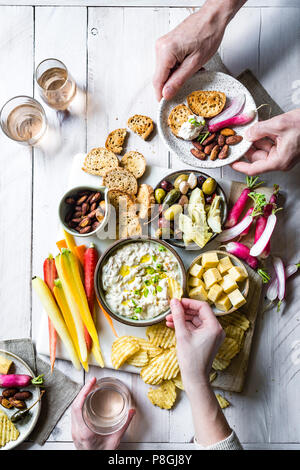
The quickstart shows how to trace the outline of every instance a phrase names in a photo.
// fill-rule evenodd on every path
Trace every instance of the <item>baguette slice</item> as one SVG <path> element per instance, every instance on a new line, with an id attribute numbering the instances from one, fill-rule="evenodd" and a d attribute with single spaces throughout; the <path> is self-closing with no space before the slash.
<path id="1" fill-rule="evenodd" d="M 142 219 L 146 219 L 150 217 L 151 211 L 152 208 L 155 203 L 154 191 L 152 187 L 150 185 L 146 184 L 141 184 L 137 195 L 137 202 L 139 206 L 139 217 Z"/>
<path id="2" fill-rule="evenodd" d="M 136 197 L 124 191 L 116 190 L 110 190 L 108 193 L 109 201 L 110 203 L 115 209 L 117 217 L 118 217 L 120 211 L 123 211 L 130 214 L 136 214 Z"/>
<path id="3" fill-rule="evenodd" d="M 153 122 L 151 118 L 146 116 L 140 115 L 134 115 L 128 119 L 127 125 L 132 131 L 136 133 L 145 140 L 147 139 L 153 130 Z"/>
<path id="4" fill-rule="evenodd" d="M 106 149 L 107 149 L 117 154 L 121 154 L 123 150 L 123 147 L 127 133 L 127 129 L 116 129 L 109 134 L 106 140 L 105 145 Z"/>
<path id="5" fill-rule="evenodd" d="M 136 237 L 142 235 L 142 228 L 137 215 L 130 214 L 126 213 L 121 213 L 119 221 L 119 238 Z"/>
<path id="6" fill-rule="evenodd" d="M 105 148 L 99 147 L 100 148 L 95 148 L 90 151 L 85 158 L 83 165 L 82 170 L 90 174 L 95 175 L 104 176 L 106 172 L 110 170 L 119 166 L 119 162 L 118 159 L 114 153 L 110 151 Z"/>
<path id="7" fill-rule="evenodd" d="M 136 178 L 140 178 L 144 173 L 146 169 L 146 162 L 145 158 L 141 153 L 134 151 L 130 151 L 125 154 L 122 158 L 120 162 L 120 165 L 130 171 Z"/>
<path id="8" fill-rule="evenodd" d="M 103 184 L 110 189 L 124 191 L 132 195 L 136 194 L 138 187 L 137 180 L 131 172 L 124 168 L 115 168 L 107 172 L 103 177 Z"/>
<path id="9" fill-rule="evenodd" d="M 175 136 L 178 137 L 178 133 L 180 128 L 181 128 L 182 124 L 188 120 L 188 118 L 192 113 L 188 107 L 184 104 L 180 104 L 180 105 L 175 106 L 172 110 L 168 118 L 168 125 Z"/>
<path id="10" fill-rule="evenodd" d="M 226 101 L 226 97 L 225 93 L 217 91 L 202 91 L 198 90 L 200 91 L 195 91 L 188 95 L 187 100 L 188 105 L 194 114 L 201 116 L 205 118 L 211 118 L 219 114 L 223 109 L 225 105 Z"/>

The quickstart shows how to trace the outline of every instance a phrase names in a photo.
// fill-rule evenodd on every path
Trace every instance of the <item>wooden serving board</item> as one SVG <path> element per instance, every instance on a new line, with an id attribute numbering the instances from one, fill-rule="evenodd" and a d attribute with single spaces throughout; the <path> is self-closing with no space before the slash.
<path id="1" fill-rule="evenodd" d="M 251 345 L 259 301 L 258 290 L 261 291 L 260 277 L 249 268 L 249 277 L 254 280 L 253 285 L 250 289 L 245 313 L 251 322 L 251 327 L 246 333 L 246 337 L 243 351 L 234 359 L 226 371 L 218 372 L 218 376 L 212 384 L 216 387 L 231 391 L 241 391 L 243 384 L 250 352 Z M 111 369 L 113 368 L 110 355 L 111 351 L 111 346 L 115 338 L 107 321 L 97 306 L 96 310 L 97 314 L 97 326 L 100 342 L 105 364 L 105 368 Z M 77 154 L 74 158 L 68 184 L 64 192 L 73 187 L 81 185 L 94 185 L 101 182 L 98 177 L 88 174 L 82 171 L 82 165 L 85 155 L 83 154 Z M 49 357 L 48 321 L 46 313 L 42 311 L 40 328 L 36 348 L 39 353 Z M 160 179 L 172 172 L 172 170 L 151 165 L 147 170 L 141 181 L 149 184 L 154 187 Z M 146 338 L 146 327 L 132 327 L 113 320 L 116 331 L 119 336 L 126 335 L 138 336 Z M 245 185 L 238 183 L 229 181 L 219 180 L 228 199 L 231 203 L 236 200 Z M 201 250 L 195 250 L 189 251 L 178 248 L 175 248 L 182 259 L 187 270 L 194 259 L 199 254 Z M 94 242 L 100 254 L 110 245 L 112 241 L 108 239 L 100 239 L 94 236 L 84 240 L 84 243 Z M 69 360 L 69 356 L 62 342 L 58 340 L 56 354 L 57 358 Z M 121 370 L 139 374 L 140 370 L 134 366 L 124 365 Z M 217 249 L 219 244 L 215 238 L 207 247 L 204 251 Z M 90 354 L 89 363 L 94 365 L 98 365 Z M 273 191 L 268 188 L 263 188 L 267 196 Z M 53 253 L 57 252 L 54 240 L 53 247 L 49 247 Z M 58 230 L 58 240 L 62 238 L 62 232 L 60 227 Z M 77 238 L 75 242 L 79 245 L 83 243 L 81 238 Z"/>

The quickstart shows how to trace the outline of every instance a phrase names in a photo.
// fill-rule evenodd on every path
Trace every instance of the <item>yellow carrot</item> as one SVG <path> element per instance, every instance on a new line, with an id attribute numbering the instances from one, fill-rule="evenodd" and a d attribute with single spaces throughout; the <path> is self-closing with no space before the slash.
<path id="1" fill-rule="evenodd" d="M 63 254 L 59 254 L 55 259 L 56 266 L 59 278 L 62 284 L 63 289 L 70 309 L 76 330 L 80 354 L 82 361 L 87 361 L 87 349 L 85 340 L 84 335 L 84 327 L 79 308 L 76 299 L 73 294 L 71 286 L 73 281 L 70 272 L 70 268 L 66 269 L 65 263 L 63 263 Z"/>
<path id="2" fill-rule="evenodd" d="M 32 285 L 39 297 L 41 302 L 57 333 L 66 347 L 69 353 L 71 359 L 75 368 L 80 370 L 81 366 L 78 358 L 77 353 L 71 338 L 60 311 L 52 295 L 50 290 L 44 281 L 38 277 L 34 277 L 32 281 Z"/>
<path id="3" fill-rule="evenodd" d="M 64 318 L 65 322 L 74 344 L 76 350 L 80 360 L 85 370 L 88 372 L 88 362 L 83 360 L 81 356 L 80 351 L 77 335 L 75 324 L 73 319 L 72 314 L 66 299 L 62 286 L 61 282 L 58 278 L 55 282 L 55 285 L 53 289 L 53 293 Z"/>
<path id="4" fill-rule="evenodd" d="M 100 365 L 104 366 L 97 331 L 91 315 L 88 303 L 83 284 L 81 278 L 79 269 L 77 261 L 75 257 L 71 251 L 67 250 L 63 250 L 61 255 L 62 259 L 62 264 L 68 272 L 68 274 L 72 280 L 70 286 L 73 295 L 79 308 L 81 318 L 93 341 L 93 346 L 92 351 L 95 357 Z M 96 355 L 93 351 L 97 352 Z M 99 358 L 97 360 L 96 356 Z"/>

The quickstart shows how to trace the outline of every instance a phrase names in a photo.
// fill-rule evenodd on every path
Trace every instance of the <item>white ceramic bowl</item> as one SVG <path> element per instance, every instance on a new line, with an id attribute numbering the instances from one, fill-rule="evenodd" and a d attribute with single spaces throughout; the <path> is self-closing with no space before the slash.
<path id="1" fill-rule="evenodd" d="M 251 146 L 251 143 L 245 139 L 245 132 L 252 124 L 258 120 L 257 115 L 251 123 L 241 126 L 233 127 L 237 134 L 241 135 L 243 139 L 239 144 L 230 147 L 230 153 L 227 159 L 205 160 L 200 160 L 193 156 L 190 151 L 193 146 L 191 141 L 186 141 L 179 138 L 175 137 L 168 126 L 168 117 L 171 111 L 175 106 L 183 103 L 187 104 L 186 98 L 192 92 L 198 90 L 212 90 L 224 92 L 227 98 L 227 103 L 232 99 L 239 94 L 244 93 L 246 97 L 245 103 L 243 111 L 249 111 L 257 108 L 252 96 L 242 83 L 231 76 L 220 72 L 202 71 L 196 74 L 187 81 L 173 99 L 167 101 L 164 98 L 160 101 L 157 120 L 159 133 L 167 148 L 179 158 L 183 163 L 200 168 L 215 168 L 224 166 L 232 163 L 240 159 Z"/>

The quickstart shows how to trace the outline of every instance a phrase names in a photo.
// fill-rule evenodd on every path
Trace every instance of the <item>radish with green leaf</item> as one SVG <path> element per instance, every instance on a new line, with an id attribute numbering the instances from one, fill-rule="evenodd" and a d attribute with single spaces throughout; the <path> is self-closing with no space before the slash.
<path id="1" fill-rule="evenodd" d="M 255 177 L 255 178 L 246 176 L 246 182 L 247 186 L 242 192 L 238 199 L 232 208 L 229 212 L 225 227 L 228 228 L 234 227 L 237 223 L 247 203 L 249 194 L 256 188 L 264 182 L 258 182 L 259 177 Z"/>

